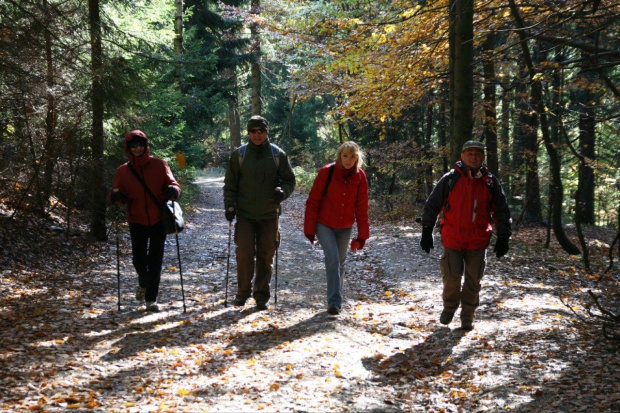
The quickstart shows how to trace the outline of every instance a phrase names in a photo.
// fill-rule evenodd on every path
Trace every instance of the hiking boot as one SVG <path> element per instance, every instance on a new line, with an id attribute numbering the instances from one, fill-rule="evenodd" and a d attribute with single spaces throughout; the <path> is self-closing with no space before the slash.
<path id="1" fill-rule="evenodd" d="M 156 312 L 160 309 L 155 301 L 149 301 L 147 302 L 146 303 L 146 311 L 155 312 Z"/>
<path id="2" fill-rule="evenodd" d="M 146 288 L 144 287 L 138 286 L 136 290 L 136 294 L 135 297 L 137 301 L 143 301 L 145 300 Z"/>
<path id="3" fill-rule="evenodd" d="M 239 297 L 241 296 L 236 296 L 234 300 L 233 301 L 233 305 L 236 306 L 244 306 L 247 299 L 248 298 Z"/>
<path id="4" fill-rule="evenodd" d="M 473 330 L 473 320 L 471 319 L 461 319 L 461 328 L 465 331 L 469 331 Z"/>
<path id="5" fill-rule="evenodd" d="M 267 307 L 267 303 L 263 302 L 257 302 L 256 304 L 256 308 L 258 311 L 262 311 L 267 310 L 268 306 Z"/>
<path id="6" fill-rule="evenodd" d="M 454 313 L 446 310 L 443 310 L 440 316 L 440 323 L 444 325 L 448 325 L 452 320 L 454 316 Z"/>
<path id="7" fill-rule="evenodd" d="M 334 305 L 330 306 L 329 305 L 327 312 L 331 315 L 338 315 L 340 312 L 340 308 Z"/>

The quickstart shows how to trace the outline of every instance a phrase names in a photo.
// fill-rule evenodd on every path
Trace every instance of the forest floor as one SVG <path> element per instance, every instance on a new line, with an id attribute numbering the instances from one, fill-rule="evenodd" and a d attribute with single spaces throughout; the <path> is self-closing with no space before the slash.
<path id="1" fill-rule="evenodd" d="M 116 238 L 112 227 L 109 242 L 91 246 L 83 236 L 66 237 L 59 227 L 26 220 L 8 219 L 3 209 L 0 225 L 0 411 L 88 411 L 127 412 L 278 411 L 317 412 L 340 411 L 371 412 L 425 411 L 433 412 L 496 411 L 620 411 L 620 351 L 616 343 L 603 339 L 600 326 L 584 315 L 588 289 L 599 295 L 611 286 L 618 300 L 618 266 L 606 274 L 585 272 L 579 258 L 565 255 L 553 241 L 549 249 L 543 248 L 545 228 L 521 228 L 515 232 L 508 256 L 498 260 L 490 252 L 474 331 L 461 331 L 458 315 L 448 327 L 439 324 L 441 283 L 438 267 L 441 246 L 425 255 L 418 246 L 421 228 L 415 222 L 394 224 L 373 223 L 366 249 L 348 255 L 344 311 L 338 317 L 326 314 L 324 265 L 320 248 L 311 246 L 302 233 L 305 196 L 297 192 L 285 202 L 281 225 L 284 237 L 278 253 L 277 301 L 275 276 L 268 311 L 256 311 L 250 298 L 245 307 L 232 307 L 236 286 L 234 251 L 230 263 L 227 307 L 225 303 L 229 224 L 223 219 L 221 177 L 203 177 L 197 182 L 203 193 L 192 200 L 186 213 L 187 227 L 178 237 L 182 261 L 183 291 L 180 280 L 175 238 L 167 239 L 158 313 L 145 312 L 133 298 L 137 280 L 132 268 L 127 229 L 123 224 L 120 236 L 120 312 L 117 294 Z M 608 246 L 615 234 L 596 230 L 588 239 L 594 265 L 604 269 Z"/>

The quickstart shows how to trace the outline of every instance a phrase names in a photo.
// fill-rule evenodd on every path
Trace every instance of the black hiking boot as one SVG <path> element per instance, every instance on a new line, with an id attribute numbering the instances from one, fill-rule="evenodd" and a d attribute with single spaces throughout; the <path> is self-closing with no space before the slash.
<path id="1" fill-rule="evenodd" d="M 331 315 L 338 315 L 340 312 L 340 308 L 334 305 L 333 306 L 329 306 L 327 312 Z"/>
<path id="2" fill-rule="evenodd" d="M 461 319 L 461 326 L 462 330 L 467 331 L 472 331 L 473 329 L 473 319 L 465 318 L 467 319 Z"/>
<path id="3" fill-rule="evenodd" d="M 236 296 L 234 300 L 233 301 L 233 305 L 236 306 L 244 306 L 247 299 L 248 298 L 239 297 L 241 296 Z"/>
<path id="4" fill-rule="evenodd" d="M 443 310 L 440 316 L 440 323 L 444 325 L 449 325 L 452 320 L 454 316 L 454 313 L 446 310 Z"/>

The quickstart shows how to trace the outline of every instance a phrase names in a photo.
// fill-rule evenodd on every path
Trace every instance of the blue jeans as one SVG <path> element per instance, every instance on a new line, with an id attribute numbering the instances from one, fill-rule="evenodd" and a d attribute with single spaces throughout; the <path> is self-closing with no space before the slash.
<path id="1" fill-rule="evenodd" d="M 327 298 L 328 306 L 335 306 L 341 309 L 342 303 L 342 283 L 344 275 L 344 265 L 352 232 L 352 228 L 338 229 L 333 229 L 318 223 L 316 224 L 316 235 L 324 253 L 327 281 Z"/>

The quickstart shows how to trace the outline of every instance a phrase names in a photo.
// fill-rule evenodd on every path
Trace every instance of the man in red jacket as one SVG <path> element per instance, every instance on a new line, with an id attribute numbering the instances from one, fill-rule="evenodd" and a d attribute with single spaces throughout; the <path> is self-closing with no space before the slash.
<path id="1" fill-rule="evenodd" d="M 146 301 L 146 310 L 151 311 L 158 311 L 157 299 L 160 280 L 166 235 L 161 219 L 161 205 L 168 200 L 176 200 L 180 194 L 180 187 L 173 175 L 166 161 L 151 156 L 148 139 L 142 131 L 134 130 L 125 134 L 123 147 L 130 161 L 117 168 L 110 199 L 113 204 L 126 204 L 132 246 L 133 264 L 138 275 L 139 284 L 135 295 L 138 301 Z M 160 203 L 155 203 L 135 174 L 138 174 Z"/>
<path id="2" fill-rule="evenodd" d="M 492 224 L 496 225 L 497 239 L 494 251 L 499 258 L 505 255 L 509 248 L 508 244 L 511 233 L 511 217 L 504 193 L 497 178 L 490 173 L 484 162 L 484 143 L 475 141 L 469 141 L 464 144 L 461 159 L 456 164 L 454 169 L 443 176 L 432 191 L 425 204 L 422 220 L 423 230 L 420 245 L 427 254 L 434 246 L 432 232 L 439 214 L 443 210 L 441 225 L 442 242 L 445 249 L 440 260 L 443 284 L 443 309 L 439 321 L 446 326 L 451 322 L 457 309 L 461 305 L 461 327 L 467 331 L 472 330 L 475 311 L 479 304 L 479 293 L 486 263 L 486 249 L 489 244 L 492 233 Z M 461 287 L 461 280 L 464 274 L 465 280 Z"/>

